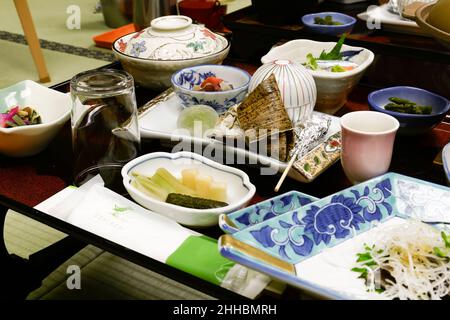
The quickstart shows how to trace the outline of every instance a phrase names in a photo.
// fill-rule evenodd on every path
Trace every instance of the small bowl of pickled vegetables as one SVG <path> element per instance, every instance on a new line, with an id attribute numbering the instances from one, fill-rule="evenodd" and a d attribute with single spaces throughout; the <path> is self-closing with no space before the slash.
<path id="1" fill-rule="evenodd" d="M 184 225 L 200 227 L 205 227 L 217 225 L 219 215 L 235 211 L 247 205 L 255 193 L 255 186 L 251 183 L 247 174 L 240 170 L 220 164 L 195 153 L 187 152 L 170 153 L 156 152 L 139 157 L 128 163 L 122 170 L 123 183 L 130 196 L 140 205 L 157 213 L 168 217 Z"/>
<path id="2" fill-rule="evenodd" d="M 212 107 L 219 114 L 225 113 L 230 107 L 241 102 L 246 96 L 251 77 L 248 72 L 235 67 L 222 65 L 200 65 L 179 70 L 178 72 L 174 73 L 171 79 L 174 91 L 186 108 L 195 105 L 206 105 Z"/>
<path id="3" fill-rule="evenodd" d="M 70 117 L 71 105 L 70 96 L 48 88 L 29 80 L 26 80 L 9 87 L 0 90 L 0 154 L 13 157 L 22 157 L 34 155 L 45 149 L 64 124 Z"/>
<path id="4" fill-rule="evenodd" d="M 330 35 L 338 35 L 351 32 L 357 20 L 354 18 L 348 15 L 336 12 L 324 12 L 320 13 L 315 13 L 304 15 L 301 20 L 305 27 L 310 31 L 316 33 Z"/>
<path id="5" fill-rule="evenodd" d="M 419 88 L 404 86 L 398 86 L 383 89 L 372 92 L 368 97 L 368 102 L 371 110 L 386 113 L 396 118 L 400 123 L 399 134 L 412 135 L 424 133 L 428 131 L 440 123 L 450 109 L 450 102 L 445 98 L 432 92 Z"/>

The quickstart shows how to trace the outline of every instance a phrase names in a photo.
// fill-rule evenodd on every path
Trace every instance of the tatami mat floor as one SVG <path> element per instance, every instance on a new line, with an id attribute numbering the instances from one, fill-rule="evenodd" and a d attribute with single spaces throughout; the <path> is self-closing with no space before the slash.
<path id="1" fill-rule="evenodd" d="M 89 245 L 63 264 L 46 278 L 41 287 L 30 294 L 27 299 L 137 299 L 187 299 L 192 300 L 213 298 L 200 292 L 111 254 L 93 246 Z M 37 251 L 65 237 L 66 235 L 34 220 L 9 210 L 5 224 L 5 238 L 8 251 L 25 258 Z M 77 265 L 81 270 L 81 289 L 68 289 L 66 282 L 69 276 L 67 270 L 70 265 Z"/>
<path id="2" fill-rule="evenodd" d="M 101 33 L 111 30 L 104 23 L 102 13 L 94 13 L 95 6 L 98 0 L 28 0 L 28 2 L 39 38 L 66 44 L 69 44 L 85 48 L 89 47 L 93 47 L 92 37 Z M 0 0 L 1 5 L 0 16 L 0 30 L 15 33 L 24 34 L 12 0 Z M 72 13 L 67 9 L 71 6 L 78 6 L 80 9 L 80 29 L 72 29 L 67 28 L 66 23 Z"/>
<path id="3" fill-rule="evenodd" d="M 201 293 L 92 246 L 88 246 L 52 273 L 43 283 L 42 287 L 29 295 L 28 299 L 208 299 L 212 298 Z M 39 38 L 51 41 L 94 50 L 101 50 L 94 47 L 91 37 L 110 30 L 104 23 L 102 14 L 95 14 L 94 10 L 97 0 L 28 0 Z M 9 251 L 23 257 L 27 257 L 31 254 L 59 240 L 66 235 L 19 214 L 9 211 L 5 225 L 5 239 Z M 26 79 L 37 81 L 37 73 L 27 46 L 10 41 L 0 40 L 0 89 Z M 52 82 L 44 84 L 49 86 L 71 78 L 76 73 L 106 65 L 107 61 L 99 60 L 51 50 L 43 50 L 45 58 Z M 0 31 L 18 34 L 24 34 L 12 0 L 0 0 Z M 68 290 L 66 284 L 67 276 L 66 272 L 67 266 L 73 264 L 78 265 L 82 270 L 82 290 Z M 72 5 L 79 6 L 81 13 L 80 30 L 71 30 L 65 25 L 70 14 L 66 10 Z M 250 5 L 251 0 L 223 0 L 229 7 L 229 12 Z"/>
<path id="4" fill-rule="evenodd" d="M 26 79 L 38 81 L 38 76 L 27 46 L 8 41 L 0 40 L 0 71 L 0 89 L 9 86 Z M 81 71 L 98 68 L 110 62 L 87 58 L 59 52 L 50 50 L 43 50 L 43 52 L 52 81 L 43 85 L 48 86 L 59 83 L 71 78 L 75 74 Z"/>

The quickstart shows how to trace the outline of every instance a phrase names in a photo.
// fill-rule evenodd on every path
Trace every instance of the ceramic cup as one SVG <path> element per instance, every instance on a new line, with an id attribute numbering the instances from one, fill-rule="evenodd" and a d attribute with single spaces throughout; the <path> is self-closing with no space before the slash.
<path id="1" fill-rule="evenodd" d="M 207 28 L 215 30 L 219 30 L 221 27 L 221 17 L 226 14 L 227 5 L 223 5 L 217 0 L 183 0 L 178 3 L 180 14 L 185 15 L 190 17 L 194 20 L 199 23 L 205 24 Z"/>
<path id="2" fill-rule="evenodd" d="M 348 179 L 355 184 L 383 174 L 387 172 L 389 168 L 392 156 L 393 146 L 396 133 L 399 127 L 399 122 L 393 117 L 389 115 L 377 112 L 369 111 L 358 111 L 346 114 L 341 118 L 342 140 L 341 162 L 345 173 Z"/>

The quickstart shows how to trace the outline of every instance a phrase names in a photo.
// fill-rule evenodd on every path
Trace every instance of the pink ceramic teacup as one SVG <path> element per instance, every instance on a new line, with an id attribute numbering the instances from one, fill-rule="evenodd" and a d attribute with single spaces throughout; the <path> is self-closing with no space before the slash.
<path id="1" fill-rule="evenodd" d="M 399 127 L 399 122 L 393 117 L 389 115 L 372 111 L 359 111 L 346 114 L 341 118 L 342 140 L 341 163 L 347 177 L 351 182 L 355 184 L 383 174 L 387 172 L 389 168 L 392 156 L 393 146 L 396 133 Z"/>

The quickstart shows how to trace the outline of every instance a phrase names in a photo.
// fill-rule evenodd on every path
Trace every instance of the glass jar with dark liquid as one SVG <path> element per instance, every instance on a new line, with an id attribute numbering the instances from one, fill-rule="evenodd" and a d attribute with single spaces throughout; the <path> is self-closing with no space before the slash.
<path id="1" fill-rule="evenodd" d="M 72 128 L 72 137 L 74 157 L 74 179 L 75 185 L 80 186 L 98 174 L 100 174 L 106 186 L 118 192 L 123 193 L 122 180 L 120 171 L 126 163 L 138 156 L 140 149 L 140 141 L 134 85 L 134 81 L 131 75 L 124 71 L 114 70 L 98 70 L 81 73 L 75 76 L 71 81 L 71 94 L 73 106 L 71 118 Z"/>

